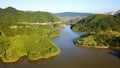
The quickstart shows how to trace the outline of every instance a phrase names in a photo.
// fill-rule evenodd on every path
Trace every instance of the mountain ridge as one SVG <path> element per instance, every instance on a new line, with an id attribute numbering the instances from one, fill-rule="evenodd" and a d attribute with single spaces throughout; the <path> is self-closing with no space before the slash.
<path id="1" fill-rule="evenodd" d="M 34 12 L 30 12 L 14 9 L 16 8 L 10 7 L 8 7 L 4 9 L 0 9 L 0 17 L 1 15 L 0 19 L 0 23 L 10 23 L 8 24 L 13 23 L 23 22 L 32 23 L 38 23 L 36 22 L 42 23 L 47 22 L 45 23 L 50 22 L 56 22 L 61 20 L 58 18 L 53 14 L 49 12 L 38 11 Z"/>
<path id="2" fill-rule="evenodd" d="M 66 22 L 68 22 L 73 19 L 78 18 L 83 18 L 88 16 L 92 14 L 93 13 L 85 13 L 73 12 L 64 12 L 60 13 L 55 13 L 56 16 L 60 19 Z"/>

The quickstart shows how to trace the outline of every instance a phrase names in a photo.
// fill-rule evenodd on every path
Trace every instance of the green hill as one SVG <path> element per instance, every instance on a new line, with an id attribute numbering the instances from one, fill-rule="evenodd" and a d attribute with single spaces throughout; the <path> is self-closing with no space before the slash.
<path id="1" fill-rule="evenodd" d="M 78 22 L 78 24 L 75 24 L 74 28 L 73 26 L 73 30 L 78 31 L 86 32 L 97 31 L 101 31 L 99 30 L 103 31 L 107 30 L 120 31 L 120 24 L 119 20 L 120 22 L 120 18 L 118 15 L 117 17 L 109 15 L 97 14 L 99 15 L 92 15 Z"/>
<path id="2" fill-rule="evenodd" d="M 40 23 L 55 22 L 61 21 L 55 16 L 55 15 L 48 12 L 43 12 L 39 11 L 35 12 L 27 12 L 14 9 L 16 8 L 9 7 L 5 9 L 0 9 L 0 24 L 4 24 L 4 23 L 8 24 L 17 23 L 23 22 L 32 23 L 38 23 L 36 22 Z"/>
<path id="3" fill-rule="evenodd" d="M 51 38 L 53 38 L 60 35 L 59 34 L 58 29 L 60 29 L 61 25 L 61 24 L 55 22 L 61 21 L 57 18 L 57 17 L 50 13 L 46 12 L 39 12 L 41 11 L 35 12 L 26 12 L 14 9 L 15 8 L 9 7 L 5 9 L 0 9 L 0 58 L 1 58 L 3 62 L 14 62 L 18 60 L 23 56 L 25 56 L 30 60 L 37 60 L 45 58 L 48 58 L 56 55 L 60 53 L 60 49 L 51 41 Z M 39 25 L 38 26 L 39 22 L 41 24 L 48 23 L 50 22 L 53 24 Z M 31 23 L 37 23 L 37 25 L 31 25 Z"/>
<path id="4" fill-rule="evenodd" d="M 111 46 L 120 47 L 120 18 L 119 14 L 113 15 L 115 16 L 110 15 L 98 14 L 94 14 L 96 15 L 92 15 L 82 20 L 81 20 L 76 24 L 71 27 L 73 31 L 81 32 L 85 32 L 86 34 L 90 34 L 88 35 L 83 37 L 76 40 L 75 42 L 78 43 L 78 41 L 80 42 L 81 40 L 84 41 L 84 42 L 85 44 L 85 40 L 83 40 L 84 37 L 85 38 L 89 37 L 88 38 L 90 37 L 88 36 L 92 36 L 92 37 L 94 40 L 96 44 L 94 44 L 95 46 L 93 47 L 100 46 Z M 86 44 L 88 45 L 86 46 L 92 46 L 90 45 Z M 91 42 L 86 42 L 89 43 Z"/>
<path id="5" fill-rule="evenodd" d="M 35 26 L 30 26 L 26 28 L 27 27 L 18 28 L 14 29 L 10 29 L 10 28 L 5 31 L 5 30 L 3 31 L 4 35 L 2 36 L 0 36 L 0 57 L 3 61 L 4 62 L 14 62 L 18 60 L 23 56 L 25 56 L 30 60 L 38 60 L 43 58 L 47 58 L 53 56 L 54 56 L 60 53 L 60 51 L 58 47 L 52 42 L 50 38 L 57 36 L 59 36 L 59 33 L 55 30 L 57 29 L 50 26 L 52 25 L 43 25 L 45 26 L 33 27 Z"/>

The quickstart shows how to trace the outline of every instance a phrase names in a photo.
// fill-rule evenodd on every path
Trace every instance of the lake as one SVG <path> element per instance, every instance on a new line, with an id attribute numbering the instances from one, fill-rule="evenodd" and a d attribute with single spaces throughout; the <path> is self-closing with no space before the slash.
<path id="1" fill-rule="evenodd" d="M 37 61 L 29 61 L 25 58 L 23 58 L 17 62 L 13 63 L 6 64 L 1 62 L 0 63 L 0 68 L 120 68 L 120 58 L 117 57 L 116 52 L 115 54 L 112 50 L 106 49 L 93 49 L 78 47 L 74 45 L 73 40 L 78 37 L 82 35 L 82 33 L 76 33 L 71 30 L 69 25 L 63 28 L 63 29 L 59 31 L 60 33 L 60 37 L 58 37 L 54 39 L 53 40 L 54 43 L 60 48 L 61 52 L 60 54 L 54 57 L 48 58 L 49 59 L 44 59 Z"/>

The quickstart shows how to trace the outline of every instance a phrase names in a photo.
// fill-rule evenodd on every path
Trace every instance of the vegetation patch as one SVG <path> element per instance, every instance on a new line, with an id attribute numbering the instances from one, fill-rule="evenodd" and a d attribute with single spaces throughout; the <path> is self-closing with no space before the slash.
<path id="1" fill-rule="evenodd" d="M 116 14 L 116 15 L 113 16 L 111 15 L 96 14 L 94 15 L 88 16 L 88 17 L 82 20 L 81 20 L 76 24 L 75 24 L 71 27 L 73 31 L 78 32 L 85 32 L 85 35 L 82 36 L 74 41 L 75 43 L 75 44 L 87 47 L 102 48 L 107 48 L 112 46 L 113 47 L 120 47 L 120 21 L 119 23 L 120 19 L 120 16 Z"/>
<path id="2" fill-rule="evenodd" d="M 51 38 L 57 36 L 59 36 L 59 34 L 56 29 L 58 28 L 56 27 L 52 27 L 52 25 L 47 25 L 45 26 L 41 26 L 37 27 L 33 26 L 29 26 L 28 28 L 23 27 L 25 28 L 9 29 L 11 28 L 4 29 L 5 36 L 0 36 L 0 57 L 2 58 L 3 62 L 13 62 L 17 61 L 20 57 L 25 56 L 27 56 L 29 60 L 37 60 L 43 58 L 47 58 L 53 56 L 54 56 L 60 53 L 59 47 L 58 49 L 55 44 L 52 43 Z"/>
<path id="3" fill-rule="evenodd" d="M 55 44 L 52 43 L 51 38 L 53 38 L 60 35 L 59 34 L 58 29 L 60 29 L 62 24 L 60 20 L 54 14 L 47 12 L 35 11 L 37 12 L 30 12 L 18 10 L 12 7 L 7 7 L 9 8 L 1 9 L 0 10 L 0 43 L 0 57 L 2 58 L 3 62 L 12 62 L 17 61 L 20 57 L 25 56 L 27 56 L 29 60 L 37 60 L 43 58 L 47 58 L 53 56 L 54 56 L 60 53 L 59 47 L 58 49 Z"/>

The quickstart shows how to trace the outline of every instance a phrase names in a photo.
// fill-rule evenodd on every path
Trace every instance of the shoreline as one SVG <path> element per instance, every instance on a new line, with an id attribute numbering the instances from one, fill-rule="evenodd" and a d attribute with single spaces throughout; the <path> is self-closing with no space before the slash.
<path id="1" fill-rule="evenodd" d="M 112 50 L 120 53 L 120 47 L 114 47 L 110 46 L 109 48 Z"/>
<path id="2" fill-rule="evenodd" d="M 81 44 L 78 42 L 74 42 L 73 40 L 73 42 L 76 46 L 85 48 L 89 48 L 102 49 L 108 49 L 110 47 L 108 46 L 90 46 Z"/>
<path id="3" fill-rule="evenodd" d="M 108 49 L 110 47 L 106 46 L 94 46 L 96 47 L 85 46 L 74 44 L 77 45 L 79 47 L 88 48 L 99 49 Z"/>
<path id="4" fill-rule="evenodd" d="M 47 56 L 41 57 L 41 56 L 37 58 L 31 59 L 30 59 L 25 55 L 23 55 L 20 57 L 16 59 L 12 60 L 8 61 L 10 60 L 3 60 L 1 56 L 1 59 L 4 64 L 5 63 L 13 63 L 17 62 L 23 57 L 27 57 L 26 59 L 30 60 L 31 61 L 36 61 L 42 59 L 46 59 L 51 57 L 56 56 L 59 54 L 60 54 L 60 49 L 56 48 L 58 49 L 58 52 L 48 54 Z"/>
<path id="5" fill-rule="evenodd" d="M 59 52 L 49 54 L 49 55 L 42 57 L 35 58 L 33 59 L 29 59 L 28 57 L 28 60 L 34 61 L 42 59 L 46 59 L 51 57 L 56 56 L 59 54 L 60 54 L 60 50 L 57 51 Z"/>
<path id="6" fill-rule="evenodd" d="M 22 56 L 13 60 L 10 60 L 2 59 L 2 56 L 1 59 L 4 64 L 5 63 L 14 63 L 18 61 L 23 57 L 27 55 L 22 55 Z"/>
<path id="7" fill-rule="evenodd" d="M 32 58 L 28 57 L 29 56 L 25 53 L 17 57 L 13 58 L 7 58 L 0 56 L 1 60 L 1 62 L 6 63 L 13 63 L 19 61 L 23 56 L 24 58 L 24 56 L 28 58 L 25 59 L 31 60 L 35 61 L 33 60 L 37 61 L 35 60 L 45 59 L 55 56 L 59 54 L 60 54 L 60 50 L 52 41 L 52 39 L 53 39 L 60 36 L 59 32 L 57 33 L 51 34 L 50 38 L 49 35 L 47 37 L 51 42 L 54 46 L 55 45 L 55 47 L 56 51 L 52 52 L 52 51 L 44 55 L 40 55 L 34 58 L 35 57 Z M 58 29 L 61 30 L 61 29 L 62 28 Z M 59 30 L 54 30 L 57 31 Z M 49 45 L 49 44 L 48 43 L 48 45 Z"/>

